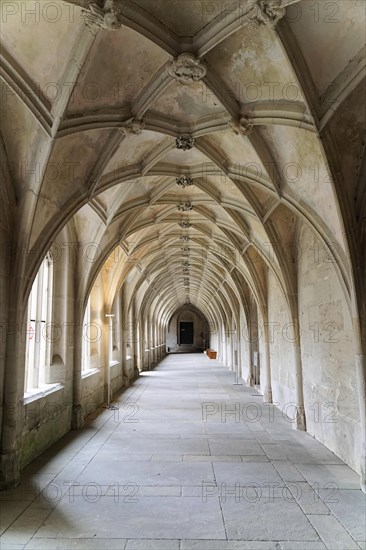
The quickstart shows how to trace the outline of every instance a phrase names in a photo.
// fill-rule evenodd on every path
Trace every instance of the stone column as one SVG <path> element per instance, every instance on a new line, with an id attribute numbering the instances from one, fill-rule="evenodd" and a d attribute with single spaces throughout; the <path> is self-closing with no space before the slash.
<path id="1" fill-rule="evenodd" d="M 116 298 L 117 302 L 116 303 L 116 310 L 118 321 L 117 329 L 118 331 L 118 351 L 119 349 L 118 358 L 120 364 L 119 371 L 122 382 L 122 388 L 124 384 L 123 377 L 123 339 L 122 318 L 123 320 L 122 314 L 121 291 L 119 291 Z"/>
<path id="2" fill-rule="evenodd" d="M 144 348 L 148 351 L 146 352 L 147 356 L 147 360 L 146 358 L 147 364 L 147 370 L 151 370 L 152 366 L 151 347 L 151 321 L 149 315 L 147 319 L 146 336 L 146 348 Z"/>
<path id="3" fill-rule="evenodd" d="M 298 333 L 295 337 L 294 347 L 295 365 L 295 382 L 296 404 L 296 418 L 294 419 L 293 428 L 304 431 L 306 431 L 306 422 L 304 405 L 303 386 L 302 366 L 301 355 L 301 350 L 299 336 L 299 332 L 298 328 L 294 330 Z M 296 323 L 297 328 L 299 323 Z"/>
<path id="4" fill-rule="evenodd" d="M 247 386 L 253 387 L 255 382 L 254 381 L 253 367 L 254 365 L 254 352 L 253 331 L 253 324 L 251 319 L 250 317 L 250 321 L 248 329 L 249 345 L 249 374 L 246 381 Z"/>
<path id="5" fill-rule="evenodd" d="M 236 354 L 237 362 L 236 367 L 239 379 L 240 378 L 242 378 L 242 367 L 241 346 L 241 326 L 240 321 L 239 319 L 237 326 L 237 330 L 236 332 L 234 344 L 236 348 Z"/>
<path id="6" fill-rule="evenodd" d="M 160 361 L 162 357 L 161 339 L 161 331 L 160 322 L 157 329 L 157 337 L 158 355 L 158 361 Z"/>
<path id="7" fill-rule="evenodd" d="M 120 292 L 121 310 L 121 330 L 122 334 L 121 343 L 121 348 L 122 370 L 122 375 L 124 383 L 124 387 L 129 387 L 129 377 L 127 369 L 127 346 L 129 335 L 128 319 L 126 313 L 126 300 L 125 296 L 126 292 L 125 289 L 125 285 L 123 285 Z"/>
<path id="8" fill-rule="evenodd" d="M 263 395 L 263 399 L 264 403 L 272 403 L 273 401 L 272 395 L 271 378 L 270 353 L 269 329 L 268 322 L 264 322 L 264 369 L 266 380 L 266 384 L 264 388 Z"/>
<path id="9" fill-rule="evenodd" d="M 8 406 L 7 393 L 8 375 L 6 371 L 7 367 L 7 354 L 10 341 L 9 333 L 16 331 L 15 323 L 11 329 L 9 305 L 10 287 L 10 260 L 12 256 L 12 243 L 8 242 L 8 236 L 0 227 L 3 248 L 0 258 L 1 265 L 0 274 L 0 296 L 1 300 L 0 317 L 1 340 L 0 351 L 0 427 L 3 434 L 8 430 L 7 426 L 9 413 Z M 0 452 L 0 488 L 15 485 L 19 475 L 19 470 L 17 466 L 17 458 L 12 452 L 13 444 L 7 450 L 3 437 Z"/>
<path id="10" fill-rule="evenodd" d="M 113 395 L 111 375 L 111 367 L 113 344 L 113 328 L 115 315 L 111 313 L 107 313 L 103 324 L 103 328 L 105 336 L 103 340 L 104 353 L 103 353 L 105 364 L 105 393 L 104 400 L 109 406 L 111 401 L 113 401 Z"/>
<path id="11" fill-rule="evenodd" d="M 83 411 L 81 403 L 82 399 L 82 382 L 81 378 L 82 360 L 83 317 L 82 310 L 83 305 L 81 301 L 75 299 L 74 316 L 75 321 L 74 342 L 73 371 L 73 401 L 71 425 L 72 429 L 81 429 L 84 425 Z"/>
<path id="12" fill-rule="evenodd" d="M 301 347 L 300 328 L 298 319 L 295 319 L 293 323 L 294 330 L 293 336 L 293 340 L 295 363 L 295 381 L 296 403 L 296 416 L 295 421 L 293 425 L 294 428 L 299 430 L 306 431 L 306 421 L 304 404 L 303 383 L 302 365 L 301 352 Z"/>
<path id="13" fill-rule="evenodd" d="M 131 354 L 133 358 L 134 377 L 138 377 L 139 373 L 138 364 L 138 359 L 137 348 L 138 344 L 137 329 L 136 306 L 136 302 L 134 297 L 131 306 L 131 328 L 132 326 L 131 335 Z"/>
<path id="14" fill-rule="evenodd" d="M 357 373 L 358 387 L 358 396 L 360 415 L 361 434 L 362 440 L 361 446 L 360 467 L 360 473 L 361 477 L 360 482 L 361 488 L 366 494 L 366 355 L 362 354 L 356 354 L 355 361 Z"/>
<path id="15" fill-rule="evenodd" d="M 155 314 L 153 314 L 152 317 L 152 360 L 154 365 L 156 364 L 157 360 L 156 340 L 156 323 Z"/>
<path id="16" fill-rule="evenodd" d="M 227 365 L 227 352 L 226 337 L 226 333 L 225 326 L 223 323 L 221 333 L 221 339 L 222 357 L 222 361 L 224 365 Z"/>
<path id="17" fill-rule="evenodd" d="M 230 335 L 228 340 L 229 344 L 230 352 L 230 366 L 231 370 L 236 371 L 235 359 L 234 342 L 234 331 L 232 328 L 230 331 Z"/>
<path id="18" fill-rule="evenodd" d="M 0 466 L 0 485 L 1 489 L 5 489 L 17 486 L 19 482 L 19 459 L 17 445 L 17 435 L 21 421 L 22 407 L 21 395 L 24 385 L 24 367 L 25 345 L 23 345 L 21 335 L 21 328 L 22 318 L 20 309 L 14 299 L 14 303 L 10 302 L 9 304 L 7 324 L 5 325 L 6 337 L 6 348 L 4 380 L 2 427 Z M 20 378 L 23 374 L 23 383 L 21 384 Z"/>

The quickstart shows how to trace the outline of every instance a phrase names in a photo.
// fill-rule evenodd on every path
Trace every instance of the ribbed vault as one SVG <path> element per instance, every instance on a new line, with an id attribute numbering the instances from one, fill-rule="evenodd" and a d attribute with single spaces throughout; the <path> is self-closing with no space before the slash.
<path id="1" fill-rule="evenodd" d="M 319 13 L 314 15 L 307 0 L 244 0 L 232 3 L 158 0 L 77 0 L 60 3 L 59 15 L 50 11 L 36 19 L 22 13 L 24 2 L 13 0 L 13 11 L 2 2 L 2 43 L 1 76 L 5 106 L 1 128 L 1 149 L 5 195 L 3 231 L 14 236 L 15 245 L 28 253 L 15 255 L 9 268 L 15 275 L 10 293 L 19 297 L 16 316 L 24 316 L 29 293 L 38 269 L 52 242 L 60 243 L 60 235 L 69 235 L 62 248 L 80 255 L 75 263 L 78 304 L 84 309 L 97 277 L 104 278 L 106 312 L 112 308 L 116 295 L 125 288 L 127 312 L 137 308 L 140 320 L 153 317 L 164 328 L 174 312 L 188 302 L 203 312 L 211 327 L 239 328 L 249 316 L 251 302 L 255 300 L 261 320 L 268 318 L 267 277 L 273 276 L 284 297 L 291 319 L 298 319 L 296 259 L 299 234 L 305 226 L 319 239 L 335 268 L 355 327 L 357 354 L 365 353 L 365 306 L 362 297 L 365 290 L 365 190 L 364 93 L 364 1 L 332 2 L 337 8 L 336 21 L 330 25 L 327 2 L 317 2 Z"/>
<path id="2" fill-rule="evenodd" d="M 53 41 L 61 40 L 66 31 L 70 59 L 53 88 L 45 79 L 52 66 L 43 67 L 44 74 L 25 74 L 27 52 L 18 49 L 33 32 L 32 23 L 22 28 L 18 47 L 4 37 L 4 55 L 11 62 L 12 48 L 24 65 L 11 68 L 18 80 L 29 81 L 28 98 L 13 96 L 10 111 L 18 124 L 26 124 L 30 135 L 38 135 L 33 146 L 23 134 L 22 143 L 36 159 L 40 177 L 27 182 L 13 174 L 18 191 L 23 184 L 33 191 L 24 197 L 27 214 L 22 233 L 29 235 L 27 245 L 40 254 L 30 254 L 24 266 L 24 275 L 31 282 L 42 256 L 63 225 L 73 222 L 78 242 L 87 242 L 92 234 L 102 261 L 116 244 L 134 251 L 127 254 L 138 279 L 149 279 L 166 297 L 168 309 L 189 300 L 206 311 L 213 293 L 217 293 L 228 285 L 240 300 L 241 293 L 232 276 L 234 270 L 242 275 L 259 301 L 263 283 L 258 263 L 250 260 L 251 251 L 275 273 L 286 296 L 291 295 L 292 273 L 282 245 L 287 232 L 289 242 L 297 221 L 308 224 L 330 247 L 346 292 L 350 295 L 350 267 L 342 222 L 338 216 L 336 194 L 324 149 L 318 137 L 318 114 L 308 100 L 297 70 L 297 61 L 274 26 L 284 13 L 280 7 L 294 2 L 246 2 L 239 3 L 233 11 L 218 13 L 210 22 L 204 18 L 210 16 L 195 2 L 185 2 L 185 8 L 201 30 L 184 38 L 164 20 L 158 21 L 159 8 L 148 3 L 113 3 L 120 22 L 116 31 L 84 26 L 81 6 L 91 13 L 88 2 L 72 2 L 72 24 L 67 25 L 65 13 Z M 195 145 L 188 150 L 177 149 L 176 139 L 181 135 L 192 137 Z M 34 97 L 32 80 L 57 97 Z M 180 53 L 189 52 L 186 64 L 187 81 L 180 77 Z M 295 11 L 280 23 L 282 32 L 289 35 Z M 120 273 L 113 278 L 118 288 L 126 273 L 126 266 L 115 266 Z M 176 178 L 187 177 L 190 186 L 178 188 Z M 96 270 L 94 265 L 84 283 L 89 287 Z M 126 52 L 137 52 L 138 63 Z M 187 262 L 190 270 L 183 273 L 182 263 Z M 362 3 L 352 3 L 356 14 Z M 15 90 L 15 78 L 6 83 Z M 41 120 L 39 113 L 42 109 L 47 112 Z M 77 55 L 79 69 L 72 63 Z M 193 210 L 178 211 L 185 205 Z M 177 225 L 188 222 L 189 229 Z M 106 1 L 103 14 L 110 9 Z M 104 2 L 94 3 L 103 9 Z"/>

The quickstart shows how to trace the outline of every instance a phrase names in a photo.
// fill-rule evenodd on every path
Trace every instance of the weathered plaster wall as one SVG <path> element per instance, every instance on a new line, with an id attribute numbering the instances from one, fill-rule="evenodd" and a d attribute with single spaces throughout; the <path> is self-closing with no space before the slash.
<path id="1" fill-rule="evenodd" d="M 359 470 L 360 444 L 361 440 L 359 410 L 357 395 L 357 383 L 354 356 L 355 349 L 350 311 L 333 262 L 325 248 L 309 230 L 303 228 L 300 241 L 301 253 L 298 272 L 299 282 L 299 313 L 301 333 L 301 348 L 305 407 L 307 422 L 307 430 L 320 441 L 356 470 Z"/>
<path id="2" fill-rule="evenodd" d="M 270 270 L 268 278 L 268 295 L 270 354 L 273 402 L 278 404 L 281 409 L 287 411 L 291 415 L 291 409 L 287 407 L 289 403 L 296 402 L 295 387 L 294 381 L 295 377 L 294 352 L 292 340 L 293 340 L 292 325 L 287 305 L 282 291 L 277 281 Z"/>

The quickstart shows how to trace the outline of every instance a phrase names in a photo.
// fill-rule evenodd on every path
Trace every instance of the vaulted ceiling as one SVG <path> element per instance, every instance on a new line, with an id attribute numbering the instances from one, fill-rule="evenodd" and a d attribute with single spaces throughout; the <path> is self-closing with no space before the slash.
<path id="1" fill-rule="evenodd" d="M 296 292 L 293 245 L 301 224 L 307 224 L 331 251 L 346 293 L 350 296 L 362 286 L 361 273 L 352 271 L 353 262 L 365 263 L 365 94 L 365 0 L 334 1 L 248 0 L 230 2 L 187 0 L 121 0 L 38 2 L 2 1 L 1 60 L 2 97 L 1 146 L 5 194 L 3 224 L 30 253 L 17 260 L 26 295 L 38 266 L 52 242 L 67 224 L 71 241 L 94 253 L 93 260 L 80 263 L 80 295 L 86 295 L 101 268 L 108 280 L 110 304 L 124 280 L 129 279 L 143 300 L 156 300 L 167 315 L 188 301 L 197 306 L 211 319 L 224 302 L 235 310 L 239 301 L 247 303 L 251 295 L 265 308 L 266 269 L 272 269 L 290 303 Z"/>

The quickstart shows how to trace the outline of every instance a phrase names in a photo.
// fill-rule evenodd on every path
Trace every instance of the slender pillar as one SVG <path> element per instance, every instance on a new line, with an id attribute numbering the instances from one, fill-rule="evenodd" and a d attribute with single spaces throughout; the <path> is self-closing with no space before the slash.
<path id="1" fill-rule="evenodd" d="M 358 387 L 358 396 L 360 415 L 360 425 L 361 429 L 360 431 L 362 440 L 361 445 L 360 468 L 360 482 L 361 488 L 366 494 L 366 355 L 362 354 L 357 354 L 355 357 L 355 361 L 357 373 Z"/>
<path id="2" fill-rule="evenodd" d="M 306 431 L 306 423 L 304 403 L 303 388 L 302 366 L 301 355 L 300 341 L 298 339 L 299 333 L 296 338 L 296 342 L 294 344 L 295 368 L 295 381 L 296 403 L 296 418 L 294 419 L 293 428 L 303 431 Z M 297 332 L 299 332 L 297 328 Z"/>
<path id="3" fill-rule="evenodd" d="M 84 420 L 81 402 L 82 392 L 81 370 L 82 364 L 82 354 L 83 320 L 81 316 L 82 308 L 82 304 L 77 300 L 75 300 L 74 318 L 76 327 L 74 343 L 73 386 L 73 399 L 71 425 L 72 429 L 81 429 L 84 425 Z"/>
<path id="4" fill-rule="evenodd" d="M 110 372 L 112 358 L 113 346 L 113 322 L 114 314 L 105 314 L 108 319 L 108 350 L 106 363 L 107 373 L 107 405 L 109 406 L 111 402 L 112 398 L 111 383 L 111 370 Z"/>
<path id="5" fill-rule="evenodd" d="M 264 389 L 263 400 L 266 403 L 272 403 L 273 401 L 272 395 L 271 378 L 270 360 L 270 356 L 269 341 L 265 342 L 265 362 L 264 369 L 266 373 L 266 385 Z"/>
<path id="6" fill-rule="evenodd" d="M 253 324 L 251 319 L 250 318 L 249 328 L 248 326 L 249 346 L 249 374 L 246 381 L 247 386 L 253 387 L 255 384 L 254 376 L 253 372 L 254 366 L 254 352 L 253 331 Z"/>
<path id="7" fill-rule="evenodd" d="M 6 325 L 6 355 L 5 362 L 3 406 L 1 444 L 0 465 L 0 485 L 1 489 L 5 489 L 14 487 L 18 485 L 20 473 L 19 468 L 19 457 L 16 443 L 18 428 L 21 417 L 21 404 L 18 385 L 21 368 L 21 364 L 24 359 L 25 345 L 22 345 L 19 330 L 21 319 L 17 314 L 17 304 L 12 304 L 10 300 L 8 314 L 8 321 Z"/>
<path id="8" fill-rule="evenodd" d="M 271 378 L 270 354 L 269 329 L 268 322 L 264 322 L 264 369 L 266 381 L 263 393 L 263 401 L 266 403 L 272 403 L 273 401 L 272 395 Z"/>

